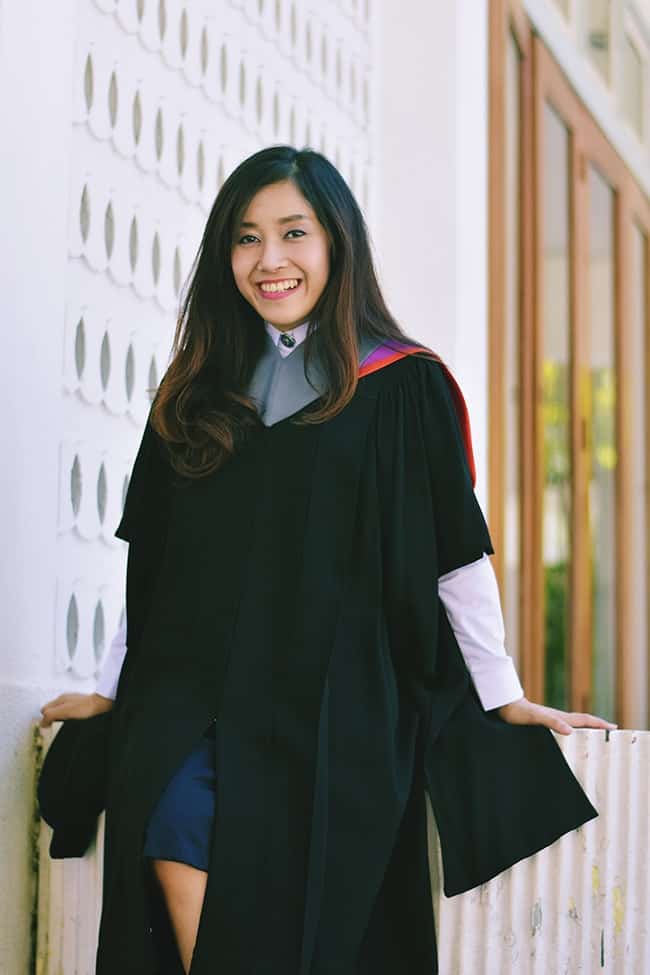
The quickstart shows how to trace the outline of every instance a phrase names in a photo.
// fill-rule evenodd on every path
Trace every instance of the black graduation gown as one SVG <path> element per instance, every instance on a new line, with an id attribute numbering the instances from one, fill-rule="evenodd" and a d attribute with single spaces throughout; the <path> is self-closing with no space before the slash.
<path id="1" fill-rule="evenodd" d="M 425 792 L 429 793 L 440 836 L 446 896 L 469 890 L 597 815 L 565 761 L 551 732 L 541 727 L 512 726 L 482 709 L 436 589 L 438 576 L 494 550 L 473 489 L 459 425 L 440 363 L 408 356 L 361 379 L 349 405 L 328 423 L 299 427 L 289 417 L 261 430 L 220 472 L 193 482 L 171 476 L 156 436 L 148 424 L 135 463 L 119 535 L 129 540 L 127 587 L 128 647 L 113 712 L 106 819 L 103 905 L 97 961 L 97 975 L 157 975 L 181 972 L 170 951 L 161 959 L 142 849 L 146 820 L 166 783 L 212 719 L 217 719 L 217 795 L 210 867 L 191 973 L 195 975 L 430 975 L 438 970 L 427 853 Z"/>

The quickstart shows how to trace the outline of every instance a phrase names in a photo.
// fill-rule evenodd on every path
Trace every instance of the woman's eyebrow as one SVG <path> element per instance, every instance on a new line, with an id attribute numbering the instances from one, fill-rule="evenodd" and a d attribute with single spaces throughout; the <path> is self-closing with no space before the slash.
<path id="1" fill-rule="evenodd" d="M 301 214 L 295 214 L 277 219 L 277 224 L 283 224 L 300 220 L 310 220 L 309 216 Z M 241 228 L 256 228 L 258 225 L 253 222 L 247 222 L 243 221 L 239 224 Z"/>

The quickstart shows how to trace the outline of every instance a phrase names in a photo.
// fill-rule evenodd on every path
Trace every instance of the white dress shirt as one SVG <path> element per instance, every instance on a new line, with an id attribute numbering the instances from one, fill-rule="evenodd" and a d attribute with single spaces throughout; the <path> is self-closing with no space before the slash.
<path id="1" fill-rule="evenodd" d="M 288 356 L 306 337 L 310 322 L 306 322 L 284 332 L 278 329 L 269 322 L 265 322 L 265 327 L 267 331 L 271 336 L 276 346 L 282 357 Z M 283 344 L 289 341 L 293 339 L 295 343 L 291 346 Z M 284 334 L 285 338 L 281 339 Z"/>
<path id="2" fill-rule="evenodd" d="M 490 710 L 521 698 L 524 694 L 513 660 L 507 653 L 504 645 L 505 633 L 497 581 L 489 556 L 485 552 L 480 559 L 446 573 L 438 578 L 438 593 L 484 710 Z M 114 700 L 121 669 L 126 651 L 126 614 L 122 613 L 122 622 L 113 639 L 96 686 L 96 693 Z M 304 323 L 285 333 L 265 321 L 265 326 L 283 357 L 288 355 L 306 336 L 309 323 Z M 283 333 L 296 340 L 292 346 L 280 340 Z"/>

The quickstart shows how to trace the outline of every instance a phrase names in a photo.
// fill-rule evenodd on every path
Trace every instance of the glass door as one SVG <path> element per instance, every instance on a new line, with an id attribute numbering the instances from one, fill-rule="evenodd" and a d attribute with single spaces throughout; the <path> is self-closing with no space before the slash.
<path id="1" fill-rule="evenodd" d="M 573 469 L 571 442 L 572 342 L 574 328 L 572 295 L 571 180 L 571 131 L 559 112 L 546 100 L 543 106 L 541 163 L 543 180 L 540 272 L 542 293 L 540 306 L 541 398 L 538 417 L 541 430 L 541 544 L 540 549 L 543 585 L 544 702 L 565 709 L 569 703 L 570 670 L 568 665 L 571 636 L 572 491 Z"/>

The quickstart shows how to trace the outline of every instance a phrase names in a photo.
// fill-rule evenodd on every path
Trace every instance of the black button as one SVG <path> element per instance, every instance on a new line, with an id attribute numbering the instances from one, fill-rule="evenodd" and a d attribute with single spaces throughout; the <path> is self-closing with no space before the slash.
<path id="1" fill-rule="evenodd" d="M 290 348 L 294 346 L 296 342 L 295 336 L 285 333 L 281 333 L 280 340 L 284 346 Z"/>

